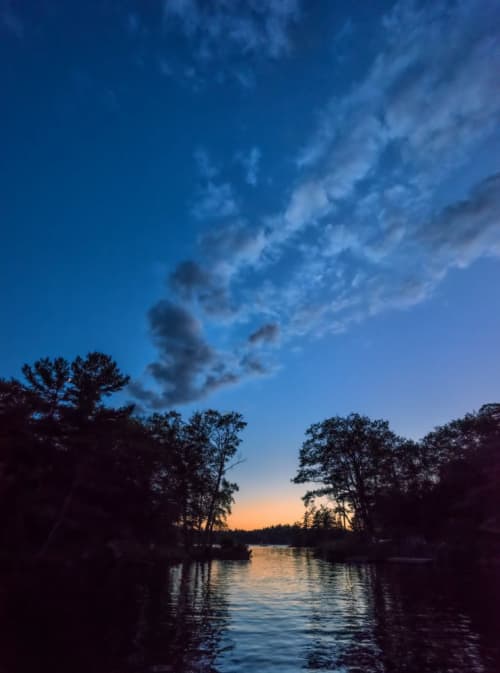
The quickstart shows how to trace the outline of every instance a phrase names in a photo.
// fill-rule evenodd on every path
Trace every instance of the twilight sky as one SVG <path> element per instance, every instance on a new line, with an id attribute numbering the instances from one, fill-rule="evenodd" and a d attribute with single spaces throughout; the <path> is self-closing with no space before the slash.
<path id="1" fill-rule="evenodd" d="M 208 407 L 242 412 L 249 424 L 241 450 L 247 460 L 233 472 L 241 488 L 231 525 L 246 527 L 293 521 L 301 516 L 303 487 L 291 485 L 304 432 L 309 423 L 353 411 L 389 419 L 395 431 L 418 438 L 436 425 L 500 398 L 500 3 L 496 0 L 361 2 L 309 2 L 298 0 L 77 0 L 0 1 L 0 261 L 1 287 L 0 376 L 18 375 L 22 364 L 46 355 L 71 357 L 95 349 L 110 353 L 134 380 L 125 398 L 136 400 L 144 411 L 178 408 L 184 413 Z"/>

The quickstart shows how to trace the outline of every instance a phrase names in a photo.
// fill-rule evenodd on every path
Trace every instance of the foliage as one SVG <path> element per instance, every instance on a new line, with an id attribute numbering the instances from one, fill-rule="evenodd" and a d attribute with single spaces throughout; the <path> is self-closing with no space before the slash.
<path id="1" fill-rule="evenodd" d="M 180 536 L 185 545 L 191 546 L 194 533 L 204 530 L 207 545 L 215 528 L 224 524 L 238 486 L 226 478 L 240 442 L 239 434 L 246 424 L 238 413 L 222 414 L 213 410 L 195 413 L 187 422 L 174 411 L 143 418 L 134 417 L 134 405 L 114 407 L 107 402 L 108 397 L 124 388 L 129 380 L 110 357 L 101 353 L 90 353 L 84 358 L 78 357 L 71 363 L 62 358 L 44 358 L 23 367 L 24 381 L 0 379 L 0 538 L 5 554 L 89 554 L 115 540 L 127 540 L 143 545 L 177 543 Z"/>
<path id="2" fill-rule="evenodd" d="M 307 505 L 322 495 L 333 500 L 336 520 L 344 528 L 364 533 L 369 538 L 409 538 L 442 541 L 471 550 L 478 546 L 484 549 L 500 532 L 500 404 L 488 404 L 479 410 L 435 429 L 420 441 L 416 442 L 399 437 L 390 430 L 388 422 L 353 414 L 345 418 L 335 417 L 313 425 L 306 432 L 306 440 L 301 449 L 295 482 L 313 484 L 314 488 L 306 492 L 304 499 Z M 311 510 L 305 513 L 308 525 L 311 518 Z"/>
<path id="3" fill-rule="evenodd" d="M 301 525 L 297 523 L 292 525 L 286 524 L 280 524 L 253 530 L 240 530 L 238 529 L 226 531 L 220 534 L 215 540 L 221 544 L 227 544 L 228 539 L 237 544 L 250 544 L 291 545 L 297 542 L 302 530 Z"/>
<path id="4" fill-rule="evenodd" d="M 315 497 L 326 495 L 330 497 L 336 502 L 340 514 L 354 526 L 362 528 L 372 533 L 374 529 L 373 512 L 374 501 L 380 489 L 390 484 L 394 478 L 393 469 L 393 457 L 395 449 L 401 441 L 390 429 L 387 421 L 370 419 L 355 413 L 345 418 L 334 417 L 313 425 L 306 432 L 307 438 L 301 449 L 298 473 L 294 479 L 295 483 L 317 482 L 322 486 L 307 492 L 304 498 L 306 503 L 310 503 Z M 350 515 L 354 515 L 354 521 Z"/>

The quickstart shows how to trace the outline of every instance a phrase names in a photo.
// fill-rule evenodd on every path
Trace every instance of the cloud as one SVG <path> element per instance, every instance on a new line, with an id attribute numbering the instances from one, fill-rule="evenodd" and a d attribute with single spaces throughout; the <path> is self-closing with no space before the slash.
<path id="1" fill-rule="evenodd" d="M 323 164 L 314 177 L 308 177 L 298 183 L 292 192 L 283 216 L 284 225 L 274 237 L 279 241 L 285 241 L 305 227 L 317 223 L 324 217 L 333 213 L 339 202 L 351 196 L 359 182 L 367 178 L 376 168 L 386 137 L 383 125 L 373 114 L 354 115 L 348 114 L 345 121 L 340 122 L 338 132 L 333 123 L 330 127 L 323 120 L 318 132 L 310 145 L 300 155 L 297 163 L 300 167 L 323 160 Z M 327 153 L 328 139 L 336 137 L 335 141 Z"/>
<path id="2" fill-rule="evenodd" d="M 420 60 L 393 82 L 390 92 L 386 109 L 386 120 L 389 136 L 407 144 L 407 152 L 415 156 L 415 163 L 423 165 L 427 174 L 433 157 L 444 154 L 441 170 L 464 160 L 470 147 L 493 130 L 500 111 L 500 94 L 498 90 L 498 81 L 494 74 L 500 67 L 500 52 L 498 48 L 498 37 L 488 24 L 488 19 L 498 21 L 498 4 L 496 10 L 487 0 L 481 8 L 484 22 L 479 23 L 473 9 L 476 3 L 458 3 L 455 15 L 440 17 L 444 20 L 426 37 L 427 50 L 420 53 Z M 422 17 L 417 29 L 417 38 L 424 39 L 426 28 Z M 445 17 L 450 20 L 449 27 L 444 24 Z M 404 38 L 403 43 L 408 45 L 408 38 Z"/>
<path id="3" fill-rule="evenodd" d="M 280 333 L 280 329 L 278 323 L 267 323 L 259 328 L 249 336 L 248 341 L 253 345 L 261 344 L 274 343 L 278 341 Z"/>
<path id="4" fill-rule="evenodd" d="M 258 267 L 262 253 L 266 246 L 266 239 L 263 229 L 252 230 L 244 222 L 237 220 L 230 220 L 207 231 L 199 237 L 199 252 L 201 257 L 208 261 L 204 266 L 193 260 L 182 261 L 169 276 L 168 281 L 169 286 L 179 299 L 188 303 L 196 303 L 206 317 L 213 318 L 229 323 L 242 319 L 246 321 L 252 310 L 240 302 L 236 304 L 232 297 L 231 285 L 234 275 L 239 273 L 242 267 Z"/>
<path id="5" fill-rule="evenodd" d="M 293 192 L 290 198 L 289 203 L 283 215 L 284 225 L 276 234 L 277 240 L 286 240 L 290 234 L 299 230 L 309 223 L 310 225 L 330 211 L 331 204 L 324 186 L 321 180 L 308 180 L 301 183 Z"/>
<path id="6" fill-rule="evenodd" d="M 334 257 L 342 272 L 334 282 L 330 272 L 332 259 L 327 252 L 321 261 L 315 263 L 320 280 L 318 284 L 302 282 L 300 292 L 292 298 L 287 311 L 291 317 L 287 329 L 300 334 L 312 333 L 319 335 L 338 332 L 369 317 L 389 310 L 409 308 L 427 299 L 453 268 L 465 268 L 482 257 L 489 256 L 500 257 L 500 174 L 497 173 L 481 181 L 473 187 L 468 197 L 451 204 L 413 226 L 409 235 L 397 230 L 396 236 L 392 231 L 388 237 L 394 239 L 391 245 L 386 245 L 385 254 L 374 255 L 371 247 L 354 240 L 348 246 L 348 260 L 343 269 L 340 261 L 346 250 L 343 244 Z M 297 276 L 292 282 L 300 282 Z M 307 292 L 312 288 L 312 296 Z"/>
<path id="7" fill-rule="evenodd" d="M 202 268 L 196 261 L 188 260 L 179 264 L 175 270 L 170 274 L 169 281 L 170 286 L 179 299 L 185 302 L 191 302 L 196 301 L 206 315 L 228 318 L 233 317 L 236 313 L 236 308 L 232 305 L 229 293 L 229 287 L 225 279 L 213 272 Z"/>
<path id="8" fill-rule="evenodd" d="M 232 186 L 228 183 L 217 183 L 210 181 L 204 187 L 200 189 L 196 201 L 192 207 L 191 212 L 196 219 L 201 220 L 211 218 L 222 218 L 231 216 L 237 214 L 238 209 L 233 192 Z"/>
<path id="9" fill-rule="evenodd" d="M 202 0 L 164 0 L 164 22 L 166 29 L 180 28 L 186 38 L 197 47 L 198 58 L 205 61 L 210 61 L 221 56 L 233 53 L 263 55 L 272 58 L 279 58 L 291 50 L 290 34 L 292 26 L 298 22 L 300 15 L 298 0 L 234 0 L 230 2 L 223 0 L 213 0 L 209 3 Z"/>
<path id="10" fill-rule="evenodd" d="M 219 172 L 219 170 L 210 157 L 206 149 L 202 148 L 198 148 L 194 153 L 194 157 L 197 168 L 199 173 L 203 178 L 207 180 L 211 180 L 215 178 Z"/>
<path id="11" fill-rule="evenodd" d="M 149 373 L 161 388 L 161 393 L 156 393 L 135 382 L 130 390 L 137 398 L 152 408 L 163 408 L 196 400 L 205 396 L 223 386 L 236 383 L 239 379 L 239 375 L 227 367 L 224 357 L 213 349 L 204 339 L 200 322 L 184 308 L 164 299 L 150 310 L 149 319 L 152 337 L 158 350 L 158 360 L 150 364 L 148 368 Z"/>
<path id="12" fill-rule="evenodd" d="M 229 278 L 239 271 L 244 267 L 257 265 L 268 243 L 265 231 L 262 227 L 251 228 L 241 220 L 232 220 L 214 227 L 199 237 L 199 245 L 201 254 L 210 259 L 219 275 Z"/>
<path id="13" fill-rule="evenodd" d="M 377 267 L 391 259 L 396 268 L 404 267 L 404 255 L 425 254 L 433 258 L 434 250 L 423 250 L 415 232 L 422 221 L 430 221 L 434 197 L 453 171 L 458 170 L 476 147 L 494 132 L 500 115 L 500 90 L 494 80 L 500 61 L 495 24 L 498 9 L 493 2 L 481 3 L 481 13 L 472 2 L 458 2 L 451 7 L 446 3 L 435 3 L 418 8 L 413 3 L 401 2 L 382 21 L 380 50 L 367 75 L 343 97 L 334 96 L 320 115 L 317 129 L 298 155 L 296 164 L 302 175 L 293 188 L 282 214 L 274 217 L 275 227 L 267 240 L 282 247 L 292 237 L 309 239 L 301 247 L 305 258 L 317 257 L 312 280 L 299 271 L 291 277 L 289 285 L 302 284 L 303 290 L 287 292 L 291 304 L 311 301 L 311 291 L 320 294 L 322 283 L 330 282 L 332 264 L 339 270 L 345 260 L 362 275 L 379 277 Z M 423 282 L 418 293 L 408 291 L 409 281 L 398 287 L 399 294 L 424 297 L 434 283 Z M 317 228 L 316 241 L 311 243 L 311 227 Z M 482 246 L 481 238 L 473 249 Z M 311 265 L 308 259 L 302 269 Z"/>
<path id="14" fill-rule="evenodd" d="M 485 179 L 475 186 L 468 197 L 445 208 L 437 216 L 421 227 L 417 238 L 428 250 L 429 254 L 439 260 L 439 266 L 464 268 L 483 255 L 500 256 L 500 173 L 496 173 Z"/>
<path id="15" fill-rule="evenodd" d="M 269 373 L 266 365 L 254 355 L 244 351 L 222 352 L 215 349 L 206 341 L 200 321 L 184 307 L 167 300 L 162 300 L 152 307 L 149 313 L 149 320 L 152 338 L 157 348 L 158 358 L 148 366 L 147 373 L 153 380 L 158 391 L 140 381 L 135 381 L 128 387 L 131 393 L 146 409 L 162 409 L 202 399 L 221 388 L 239 383 L 243 379 Z"/>
<path id="16" fill-rule="evenodd" d="M 500 112 L 500 93 L 495 76 L 500 66 L 497 29 L 498 4 L 491 0 L 479 3 L 464 0 L 454 3 L 439 2 L 426 4 L 419 8 L 412 2 L 398 2 L 382 23 L 380 51 L 367 75 L 343 98 L 333 97 L 321 113 L 317 129 L 298 155 L 297 164 L 300 168 L 319 166 L 321 178 L 316 178 L 331 199 L 349 196 L 353 187 L 375 169 L 384 151 L 392 146 L 399 151 L 406 169 L 414 172 L 417 178 L 433 183 L 466 158 L 471 146 L 493 131 Z M 435 161 L 436 152 L 440 153 L 440 161 Z"/>
<path id="17" fill-rule="evenodd" d="M 211 220 L 198 240 L 194 260 L 180 264 L 170 276 L 169 289 L 191 318 L 182 338 L 185 348 L 169 335 L 161 338 L 158 325 L 163 320 L 154 319 L 151 327 L 161 355 L 151 370 L 158 384 L 167 390 L 162 403 L 196 400 L 219 387 L 240 382 L 252 375 L 273 372 L 273 366 L 255 357 L 256 347 L 274 344 L 281 349 L 296 347 L 299 340 L 340 333 L 373 316 L 389 310 L 405 310 L 429 298 L 451 270 L 464 268 L 486 256 L 500 257 L 500 175 L 495 168 L 486 176 L 475 157 L 499 137 L 500 95 L 496 74 L 500 69 L 500 52 L 498 48 L 498 4 L 492 0 L 427 3 L 423 5 L 404 1 L 397 2 L 377 27 L 378 52 L 365 74 L 342 96 L 337 93 L 327 100 L 309 137 L 295 157 L 296 179 L 277 197 L 275 210 L 245 217 L 244 203 L 222 179 L 206 153 L 200 152 L 195 159 L 206 183 L 198 201 L 197 217 Z M 201 36 L 209 29 L 202 23 L 208 11 L 195 2 L 178 4 L 186 34 Z M 260 161 L 247 155 L 246 180 L 260 190 L 257 168 Z M 242 325 L 250 322 L 261 326 L 245 338 Z M 209 346 L 202 336 L 205 326 L 214 339 L 215 346 Z"/>
<path id="18" fill-rule="evenodd" d="M 241 359 L 241 364 L 245 371 L 247 376 L 256 375 L 260 376 L 265 375 L 270 373 L 269 368 L 260 360 L 253 355 L 247 354 Z"/>
<path id="19" fill-rule="evenodd" d="M 196 219 L 200 220 L 216 218 L 224 218 L 236 215 L 238 212 L 238 207 L 232 186 L 229 182 L 215 181 L 220 172 L 219 168 L 214 162 L 205 148 L 199 147 L 194 152 L 193 157 L 199 174 L 202 180 L 202 185 L 198 190 L 195 201 L 191 208 L 191 213 Z"/>
<path id="20" fill-rule="evenodd" d="M 212 284 L 213 278 L 209 272 L 203 269 L 194 261 L 189 260 L 181 263 L 170 276 L 169 280 L 172 287 L 182 299 L 190 300 L 200 288 L 204 288 Z"/>
<path id="21" fill-rule="evenodd" d="M 261 155 L 261 150 L 257 147 L 253 146 L 247 155 L 240 153 L 238 154 L 237 158 L 242 165 L 245 172 L 245 180 L 248 185 L 255 187 L 258 182 L 258 177 Z"/>
<path id="22" fill-rule="evenodd" d="M 500 92 L 493 75 L 500 67 L 500 54 L 495 37 L 495 3 L 485 2 L 478 13 L 476 3 L 436 3 L 418 8 L 413 3 L 399 2 L 382 23 L 380 52 L 365 77 L 343 97 L 334 96 L 319 116 L 318 127 L 299 154 L 296 164 L 302 175 L 292 189 L 283 213 L 274 217 L 274 230 L 267 239 L 280 249 L 275 258 L 289 253 L 284 245 L 294 236 L 305 259 L 285 284 L 267 283 L 266 301 L 282 319 L 286 331 L 317 334 L 336 330 L 384 309 L 408 307 L 428 297 L 450 268 L 466 265 L 497 248 L 498 220 L 491 198 L 486 199 L 484 186 L 473 192 L 466 211 L 461 202 L 436 216 L 432 207 L 439 190 L 470 156 L 473 149 L 494 133 L 500 114 Z M 470 207 L 482 195 L 484 219 L 471 218 Z M 425 245 L 433 231 L 434 245 Z"/>

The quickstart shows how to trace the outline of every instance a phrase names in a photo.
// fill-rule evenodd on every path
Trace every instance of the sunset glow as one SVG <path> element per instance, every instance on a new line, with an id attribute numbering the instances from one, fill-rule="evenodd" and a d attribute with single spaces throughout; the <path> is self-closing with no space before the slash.
<path id="1" fill-rule="evenodd" d="M 249 530 L 280 524 L 292 524 L 302 519 L 304 512 L 304 506 L 302 502 L 299 498 L 282 499 L 278 496 L 273 498 L 268 497 L 264 501 L 259 499 L 250 499 L 242 501 L 238 500 L 233 508 L 233 512 L 228 519 L 228 527 Z"/>

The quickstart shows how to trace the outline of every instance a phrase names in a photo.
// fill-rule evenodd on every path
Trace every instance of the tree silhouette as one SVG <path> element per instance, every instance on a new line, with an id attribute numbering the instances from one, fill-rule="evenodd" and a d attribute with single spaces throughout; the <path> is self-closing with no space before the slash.
<path id="1" fill-rule="evenodd" d="M 365 416 L 353 414 L 345 418 L 334 417 L 310 426 L 306 432 L 307 438 L 300 451 L 298 471 L 293 483 L 316 483 L 322 486 L 307 492 L 303 499 L 308 503 L 318 496 L 328 495 L 345 509 L 345 504 L 353 516 L 353 524 L 372 535 L 374 531 L 374 503 L 378 493 L 394 476 L 394 470 L 391 469 L 394 451 L 400 440 L 389 428 L 387 421 L 379 420 L 372 420 Z"/>
<path id="2" fill-rule="evenodd" d="M 306 432 L 307 438 L 300 451 L 298 472 L 293 481 L 297 483 L 314 483 L 320 485 L 305 494 L 304 499 L 307 505 L 317 497 L 327 495 L 335 501 L 335 510 L 343 522 L 347 513 L 350 528 L 364 532 L 371 538 L 375 535 L 399 540 L 411 536 L 445 544 L 457 555 L 476 554 L 490 546 L 496 548 L 494 540 L 500 529 L 500 404 L 487 404 L 478 411 L 434 429 L 419 442 L 399 438 L 391 431 L 387 422 L 353 414 L 345 418 L 335 417 L 313 425 Z M 309 526 L 314 520 L 316 510 L 307 512 Z"/>
<path id="3" fill-rule="evenodd" d="M 214 528 L 224 525 L 237 485 L 227 480 L 226 476 L 241 440 L 239 434 L 246 424 L 238 413 L 222 414 L 213 410 L 195 413 L 187 422 L 175 411 L 144 418 L 133 416 L 134 405 L 115 407 L 109 403 L 110 396 L 123 389 L 129 380 L 110 356 L 94 352 L 69 362 L 62 358 L 44 358 L 23 367 L 24 381 L 0 379 L 0 533 L 4 548 L 21 555 L 90 554 L 118 538 L 146 546 L 152 543 L 174 545 L 182 542 L 188 550 L 204 534 L 206 544 L 211 544 Z"/>

